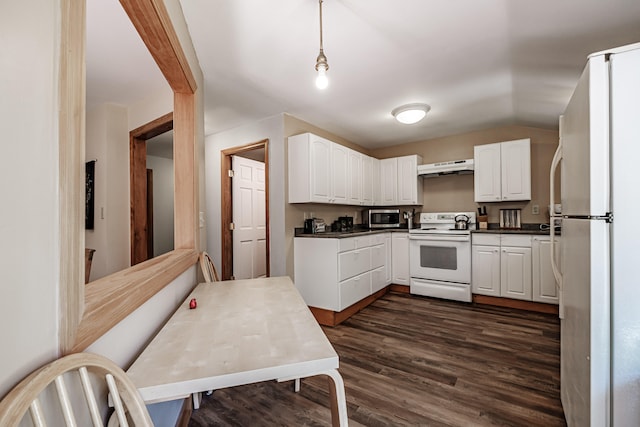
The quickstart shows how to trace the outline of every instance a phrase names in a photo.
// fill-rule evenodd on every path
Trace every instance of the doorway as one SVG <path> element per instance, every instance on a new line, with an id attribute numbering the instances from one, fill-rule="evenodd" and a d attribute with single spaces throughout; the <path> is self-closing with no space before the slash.
<path id="1" fill-rule="evenodd" d="M 258 142 L 221 151 L 221 234 L 222 238 L 221 267 L 222 281 L 234 278 L 262 277 L 270 275 L 270 258 L 269 249 L 270 245 L 269 228 L 269 185 L 268 138 Z M 236 216 L 234 223 L 234 212 Z"/>
<path id="2" fill-rule="evenodd" d="M 154 246 L 157 246 L 158 242 L 154 245 L 153 228 L 153 175 L 148 174 L 147 163 L 147 141 L 173 130 L 173 113 L 169 113 L 130 132 L 130 195 L 131 217 L 131 266 L 135 265 L 154 257 Z M 169 221 L 173 222 L 173 212 Z M 173 245 L 173 238 L 170 243 Z M 170 202 L 173 203 L 173 197 Z"/>

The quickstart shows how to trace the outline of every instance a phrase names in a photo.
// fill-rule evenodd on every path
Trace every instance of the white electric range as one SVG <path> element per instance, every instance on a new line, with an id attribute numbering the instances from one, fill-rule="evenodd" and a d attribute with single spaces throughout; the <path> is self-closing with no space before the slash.
<path id="1" fill-rule="evenodd" d="M 472 301 L 471 290 L 471 232 L 476 226 L 476 212 L 444 212 L 440 213 L 420 213 L 420 227 L 409 231 L 410 247 L 410 293 L 420 295 L 468 302 Z M 456 219 L 463 220 L 465 215 L 468 219 L 466 229 L 456 229 Z"/>

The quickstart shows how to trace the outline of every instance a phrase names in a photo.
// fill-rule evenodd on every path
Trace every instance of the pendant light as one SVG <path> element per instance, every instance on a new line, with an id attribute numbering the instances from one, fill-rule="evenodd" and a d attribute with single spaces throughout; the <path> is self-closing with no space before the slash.
<path id="1" fill-rule="evenodd" d="M 323 0 L 319 0 L 320 33 L 320 51 L 318 56 L 317 56 L 315 68 L 318 73 L 316 80 L 316 84 L 317 88 L 322 90 L 326 88 L 329 82 L 326 74 L 329 68 L 328 62 L 323 50 L 323 39 L 322 16 L 322 6 Z"/>

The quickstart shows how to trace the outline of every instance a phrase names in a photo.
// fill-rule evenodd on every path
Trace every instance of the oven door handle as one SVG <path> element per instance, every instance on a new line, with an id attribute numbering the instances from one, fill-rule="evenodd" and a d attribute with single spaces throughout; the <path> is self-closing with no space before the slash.
<path id="1" fill-rule="evenodd" d="M 470 241 L 470 235 L 445 235 L 441 234 L 437 235 L 427 235 L 421 234 L 423 235 L 410 234 L 409 237 L 410 240 L 423 241 L 428 241 L 441 242 L 446 241 L 463 242 Z"/>

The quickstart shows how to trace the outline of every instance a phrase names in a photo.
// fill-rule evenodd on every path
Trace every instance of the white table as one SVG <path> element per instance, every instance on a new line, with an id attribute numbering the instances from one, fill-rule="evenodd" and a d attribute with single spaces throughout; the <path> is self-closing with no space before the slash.
<path id="1" fill-rule="evenodd" d="M 348 422 L 343 380 L 338 372 L 338 356 L 288 276 L 271 278 L 203 283 L 196 287 L 129 369 L 127 373 L 136 385 L 146 403 L 151 403 L 185 398 L 189 395 L 211 390 L 270 380 L 284 381 L 318 375 L 327 375 L 329 379 L 333 425 L 346 426 Z M 189 302 L 194 297 L 197 301 L 197 309 L 189 309 Z"/>

